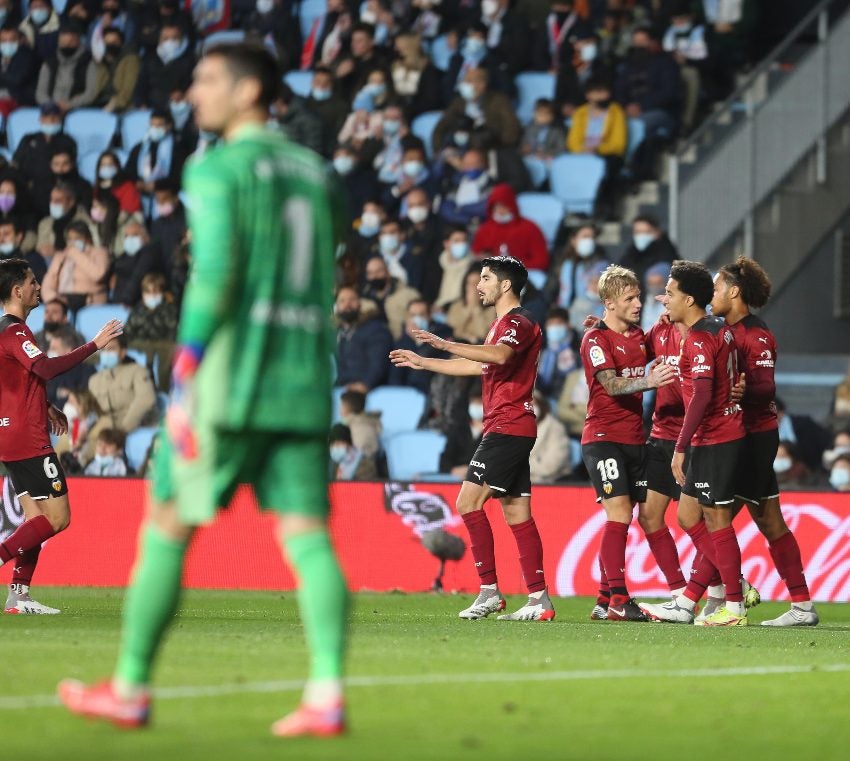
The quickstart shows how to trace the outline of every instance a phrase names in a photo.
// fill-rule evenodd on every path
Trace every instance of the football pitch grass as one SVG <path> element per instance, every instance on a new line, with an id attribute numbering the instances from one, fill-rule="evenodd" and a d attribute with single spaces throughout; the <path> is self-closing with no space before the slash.
<path id="1" fill-rule="evenodd" d="M 354 601 L 349 666 L 349 736 L 340 739 L 284 741 L 270 736 L 269 725 L 296 704 L 306 667 L 306 652 L 293 593 L 188 592 L 158 663 L 152 726 L 142 731 L 124 731 L 68 715 L 53 696 L 59 678 L 99 679 L 110 671 L 117 650 L 122 589 L 39 588 L 38 599 L 64 609 L 61 616 L 3 616 L 0 622 L 0 723 L 3 757 L 29 759 L 182 759 L 399 759 L 719 759 L 848 759 L 850 749 L 850 605 L 818 605 L 822 623 L 818 628 L 770 629 L 753 624 L 786 610 L 786 603 L 764 603 L 752 611 L 750 627 L 718 630 L 678 625 L 590 622 L 590 598 L 556 599 L 557 619 L 548 624 L 459 620 L 456 615 L 469 598 L 449 595 L 357 594 Z"/>

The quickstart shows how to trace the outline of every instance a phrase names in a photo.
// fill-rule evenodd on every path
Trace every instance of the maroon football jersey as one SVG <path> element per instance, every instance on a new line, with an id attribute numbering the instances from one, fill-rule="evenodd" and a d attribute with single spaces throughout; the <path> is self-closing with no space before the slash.
<path id="1" fill-rule="evenodd" d="M 677 380 L 657 389 L 654 414 L 653 413 L 651 436 L 658 439 L 676 441 L 681 430 L 684 416 L 684 405 L 679 368 L 682 338 L 677 325 L 667 322 L 657 322 L 646 335 L 647 359 L 660 359 L 662 363 L 672 366 L 677 370 Z"/>
<path id="2" fill-rule="evenodd" d="M 509 312 L 493 324 L 485 341 L 486 345 L 504 344 L 514 350 L 514 354 L 504 365 L 484 364 L 481 375 L 484 416 L 483 434 L 495 433 L 536 438 L 537 430 L 533 404 L 533 394 L 542 342 L 542 331 L 529 312 L 519 307 Z"/>
<path id="3" fill-rule="evenodd" d="M 627 378 L 644 377 L 647 363 L 644 332 L 638 327 L 633 326 L 625 336 L 612 330 L 603 323 L 585 333 L 581 346 L 581 355 L 589 391 L 588 409 L 582 437 L 582 444 L 604 441 L 630 445 L 639 445 L 644 443 L 642 416 L 642 392 L 611 397 L 597 379 L 597 374 L 604 370 L 614 370 L 617 376 Z"/>
<path id="4" fill-rule="evenodd" d="M 748 433 L 758 433 L 778 429 L 778 421 L 775 401 L 775 365 L 777 354 L 775 337 L 764 322 L 756 315 L 749 315 L 730 327 L 734 335 L 740 363 L 740 371 L 746 374 L 746 391 L 742 402 L 744 427 Z"/>
<path id="5" fill-rule="evenodd" d="M 46 383 L 29 369 L 34 363 L 45 356 L 37 346 L 35 337 L 25 323 L 10 315 L 3 317 L 4 328 L 0 334 L 0 461 L 15 461 L 32 458 L 52 451 L 48 430 Z"/>
<path id="6" fill-rule="evenodd" d="M 699 379 L 709 379 L 713 380 L 711 401 L 690 443 L 694 446 L 710 446 L 740 439 L 745 435 L 741 406 L 730 401 L 731 390 L 739 375 L 737 350 L 733 333 L 722 319 L 714 317 L 705 317 L 691 327 L 684 341 L 680 363 L 683 386 L 683 395 L 686 409 L 693 395 L 693 382 Z"/>

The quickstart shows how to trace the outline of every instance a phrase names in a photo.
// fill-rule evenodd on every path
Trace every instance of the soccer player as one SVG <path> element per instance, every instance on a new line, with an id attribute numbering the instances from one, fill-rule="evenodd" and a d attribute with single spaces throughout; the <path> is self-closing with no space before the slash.
<path id="1" fill-rule="evenodd" d="M 151 665 L 177 607 L 185 552 L 196 527 L 214 519 L 217 506 L 227 504 L 240 481 L 253 484 L 260 505 L 277 513 L 280 539 L 299 580 L 298 599 L 311 656 L 309 676 L 300 708 L 272 726 L 273 734 L 287 737 L 336 735 L 345 729 L 342 676 L 348 593 L 327 533 L 327 433 L 330 421 L 332 333 L 330 329 L 338 198 L 320 158 L 265 127 L 269 106 L 278 91 L 280 72 L 267 50 L 247 43 L 210 47 L 196 67 L 191 95 L 199 128 L 223 136 L 225 143 L 194 161 L 185 172 L 192 238 L 193 268 L 184 299 L 165 435 L 154 456 L 150 503 L 133 580 L 125 601 L 123 633 L 114 677 L 90 688 L 71 680 L 59 684 L 60 698 L 72 712 L 129 727 L 141 727 L 149 721 Z"/>
<path id="2" fill-rule="evenodd" d="M 528 593 L 527 603 L 513 613 L 498 616 L 499 620 L 550 621 L 556 616 L 545 585 L 542 544 L 531 510 L 531 492 L 529 456 L 536 439 L 533 393 L 543 334 L 532 317 L 520 304 L 520 295 L 529 275 L 521 262 L 509 255 L 484 258 L 477 290 L 483 306 L 495 306 L 497 319 L 491 327 L 484 345 L 471 345 L 452 342 L 424 331 L 414 331 L 414 338 L 455 356 L 446 360 L 424 358 L 409 350 L 393 350 L 389 358 L 397 366 L 458 376 L 481 376 L 484 413 L 483 438 L 471 461 L 455 505 L 469 532 L 473 557 L 480 580 L 480 591 L 475 601 L 458 615 L 464 619 L 481 619 L 505 609 L 505 602 L 498 589 L 492 529 L 483 505 L 492 497 L 499 498 L 505 519 L 513 532 Z"/>
<path id="3" fill-rule="evenodd" d="M 789 591 L 792 604 L 791 609 L 774 619 L 761 622 L 765 626 L 816 626 L 820 620 L 810 598 L 797 540 L 785 522 L 780 508 L 779 489 L 773 465 L 779 443 L 778 424 L 775 402 L 775 365 L 777 354 L 775 337 L 764 322 L 749 310 L 764 307 L 770 297 L 771 283 L 764 269 L 753 260 L 742 256 L 733 263 L 722 267 L 715 277 L 712 314 L 724 318 L 734 334 L 741 364 L 747 380 L 746 392 L 742 401 L 744 426 L 747 433 L 746 444 L 740 464 L 736 512 L 746 505 L 756 525 L 768 541 L 771 556 Z"/>
<path id="4" fill-rule="evenodd" d="M 588 411 L 582 439 L 582 455 L 597 496 L 607 515 L 599 556 L 601 580 L 600 593 L 590 618 L 617 621 L 647 621 L 646 617 L 628 593 L 625 577 L 625 559 L 628 528 L 632 521 L 634 505 L 646 500 L 645 453 L 642 414 L 642 391 L 661 387 L 677 381 L 676 369 L 669 364 L 657 363 L 646 374 L 647 356 L 644 332 L 639 327 L 641 308 L 639 282 L 632 271 L 611 264 L 599 278 L 599 296 L 605 308 L 601 323 L 587 331 L 582 340 L 581 355 L 589 390 Z"/>
<path id="5" fill-rule="evenodd" d="M 59 410 L 47 403 L 46 382 L 75 367 L 123 332 L 119 321 L 108 322 L 92 341 L 61 357 L 49 358 L 37 347 L 35 337 L 25 323 L 27 316 L 39 303 L 40 287 L 27 261 L 20 259 L 10 259 L 0 262 L 0 299 L 5 313 L 0 320 L 0 458 L 7 470 L 23 510 L 25 521 L 8 539 L 0 544 L 0 566 L 8 562 L 14 563 L 12 578 L 4 610 L 10 614 L 59 614 L 59 610 L 42 604 L 31 598 L 29 590 L 43 542 L 66 528 L 70 521 L 70 505 L 65 474 L 51 444 L 49 432 L 60 434 L 67 431 L 67 419 Z"/>
<path id="6" fill-rule="evenodd" d="M 663 605 L 642 604 L 641 608 L 651 619 L 682 623 L 694 623 L 694 607 L 708 584 L 708 578 L 696 592 L 695 586 L 700 570 L 710 578 L 715 568 L 719 571 L 726 594 L 726 604 L 700 622 L 706 626 L 739 626 L 748 624 L 741 575 L 741 553 L 733 526 L 737 465 L 743 450 L 745 433 L 740 405 L 730 400 L 733 387 L 738 380 L 737 351 L 733 333 L 720 318 L 706 316 L 706 308 L 712 299 L 714 286 L 710 271 L 703 264 L 679 260 L 672 265 L 664 301 L 672 321 L 688 327 L 680 359 L 685 415 L 671 464 L 672 472 L 682 491 L 678 511 L 679 521 L 708 563 L 697 564 L 684 594 Z M 687 472 L 683 468 L 688 447 L 690 451 Z"/>

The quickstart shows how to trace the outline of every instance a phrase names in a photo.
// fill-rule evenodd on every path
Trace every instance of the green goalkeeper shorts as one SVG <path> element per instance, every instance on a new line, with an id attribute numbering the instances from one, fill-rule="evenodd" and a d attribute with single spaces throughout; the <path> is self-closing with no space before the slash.
<path id="1" fill-rule="evenodd" d="M 164 429 L 160 431 L 152 461 L 151 494 L 159 502 L 176 501 L 181 521 L 188 525 L 199 525 L 213 521 L 218 509 L 228 506 L 239 484 L 252 484 L 261 508 L 281 513 L 325 518 L 329 512 L 328 491 L 328 459 L 327 440 L 325 436 L 276 432 L 233 432 L 205 429 L 197 430 L 199 457 L 190 461 L 180 458 Z"/>

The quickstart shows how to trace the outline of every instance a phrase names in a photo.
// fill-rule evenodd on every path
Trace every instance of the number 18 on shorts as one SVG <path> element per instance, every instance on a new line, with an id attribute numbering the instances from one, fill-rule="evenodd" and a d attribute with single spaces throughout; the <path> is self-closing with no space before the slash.
<path id="1" fill-rule="evenodd" d="M 646 482 L 644 469 L 645 449 L 644 445 L 628 445 L 609 442 L 599 442 L 582 445 L 582 457 L 597 496 L 597 501 L 623 496 L 630 497 L 632 502 L 644 502 L 646 497 Z"/>

